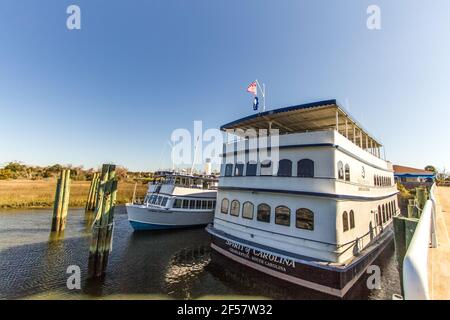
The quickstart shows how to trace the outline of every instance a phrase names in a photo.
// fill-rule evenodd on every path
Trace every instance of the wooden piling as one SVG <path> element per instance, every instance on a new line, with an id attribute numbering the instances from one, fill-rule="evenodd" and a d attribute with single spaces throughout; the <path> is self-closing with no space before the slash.
<path id="1" fill-rule="evenodd" d="M 52 232 L 59 232 L 64 230 L 66 222 L 69 202 L 70 192 L 70 170 L 62 170 L 60 176 L 57 181 L 57 185 L 55 195 L 55 199 L 53 212 L 52 227 Z"/>
<path id="2" fill-rule="evenodd" d="M 98 193 L 98 188 L 100 177 L 99 173 L 94 173 L 90 186 L 85 210 L 88 211 L 94 211 L 96 206 L 97 199 Z"/>
<path id="3" fill-rule="evenodd" d="M 423 209 L 424 206 L 427 199 L 427 196 L 426 189 L 421 187 L 417 187 L 419 188 L 416 188 L 416 197 L 419 209 Z"/>
<path id="4" fill-rule="evenodd" d="M 403 271 L 403 261 L 411 241 L 414 234 L 415 229 L 418 223 L 419 219 L 414 218 L 410 218 L 395 216 L 393 219 L 394 230 L 395 242 L 395 248 L 398 267 L 398 271 L 400 275 L 400 281 L 402 293 L 403 296 L 403 281 L 402 277 Z"/>
<path id="5" fill-rule="evenodd" d="M 88 277 L 91 278 L 100 277 L 104 275 L 107 265 L 109 253 L 112 247 L 112 238 L 113 228 L 114 210 L 117 193 L 117 182 L 115 170 L 115 165 L 103 165 L 98 191 L 97 204 L 95 211 L 95 219 L 93 224 L 88 267 Z"/>

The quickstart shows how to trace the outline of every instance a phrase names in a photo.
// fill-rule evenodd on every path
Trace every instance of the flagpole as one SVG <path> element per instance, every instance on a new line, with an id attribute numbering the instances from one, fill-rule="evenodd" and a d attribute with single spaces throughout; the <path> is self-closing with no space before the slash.
<path id="1" fill-rule="evenodd" d="M 263 113 L 265 110 L 265 85 L 263 82 L 263 86 L 262 88 L 258 80 L 256 78 L 255 83 L 256 81 L 257 85 L 262 93 L 263 101 Z"/>

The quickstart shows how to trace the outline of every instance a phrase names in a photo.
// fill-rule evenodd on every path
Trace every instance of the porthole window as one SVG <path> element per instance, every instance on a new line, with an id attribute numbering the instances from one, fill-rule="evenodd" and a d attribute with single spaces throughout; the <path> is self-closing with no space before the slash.
<path id="1" fill-rule="evenodd" d="M 231 202 L 230 215 L 236 216 L 239 216 L 240 206 L 240 204 L 238 200 L 234 200 Z"/>
<path id="2" fill-rule="evenodd" d="M 342 161 L 339 161 L 337 165 L 338 175 L 338 179 L 342 179 L 343 181 L 344 177 L 344 170 Z"/>
<path id="3" fill-rule="evenodd" d="M 244 164 L 242 163 L 237 163 L 235 166 L 235 174 L 233 175 L 238 176 L 243 176 L 244 166 Z"/>
<path id="4" fill-rule="evenodd" d="M 275 223 L 280 225 L 289 226 L 290 226 L 290 214 L 291 212 L 289 208 L 285 206 L 277 206 L 275 210 Z"/>
<path id="5" fill-rule="evenodd" d="M 229 201 L 227 198 L 224 198 L 221 203 L 221 213 L 226 214 L 228 213 Z"/>
<path id="6" fill-rule="evenodd" d="M 345 232 L 349 230 L 348 215 L 349 214 L 345 211 L 344 210 L 342 218 L 343 228 L 343 232 Z"/>
<path id="7" fill-rule="evenodd" d="M 349 213 L 350 223 L 350 229 L 351 229 L 355 228 L 355 224 L 354 211 L 352 210 L 351 209 Z"/>
<path id="8" fill-rule="evenodd" d="M 271 209 L 269 205 L 265 204 L 259 204 L 257 210 L 257 220 L 262 222 L 266 222 L 269 223 L 270 221 L 270 213 Z"/>
<path id="9" fill-rule="evenodd" d="M 312 160 L 308 159 L 302 159 L 297 162 L 297 176 L 300 177 L 314 177 L 314 163 Z"/>
<path id="10" fill-rule="evenodd" d="M 348 164 L 346 164 L 345 167 L 345 179 L 346 181 L 350 181 L 350 168 Z"/>
<path id="11" fill-rule="evenodd" d="M 253 219 L 254 210 L 254 206 L 253 203 L 246 201 L 243 205 L 242 214 L 243 218 L 249 219 Z"/>
<path id="12" fill-rule="evenodd" d="M 314 213 L 310 210 L 306 208 L 301 208 L 296 210 L 296 227 L 300 229 L 310 230 L 314 230 Z"/>

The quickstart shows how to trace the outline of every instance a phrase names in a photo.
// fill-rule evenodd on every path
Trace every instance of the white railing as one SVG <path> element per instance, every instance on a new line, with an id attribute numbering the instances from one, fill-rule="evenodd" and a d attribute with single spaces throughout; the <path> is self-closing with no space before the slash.
<path id="1" fill-rule="evenodd" d="M 414 234 L 403 261 L 403 283 L 405 300 L 426 300 L 430 299 L 429 293 L 428 276 L 428 252 L 430 244 L 437 245 L 436 238 L 435 207 L 435 197 L 434 195 L 435 187 L 434 184 L 430 192 L 430 196 L 431 200 L 426 201 L 425 205 L 422 211 L 420 219 L 416 228 Z"/>

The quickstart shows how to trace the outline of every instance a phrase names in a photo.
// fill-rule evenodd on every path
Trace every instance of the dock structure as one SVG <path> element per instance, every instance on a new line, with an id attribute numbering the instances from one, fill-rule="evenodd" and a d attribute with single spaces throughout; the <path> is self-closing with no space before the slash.
<path id="1" fill-rule="evenodd" d="M 98 200 L 98 196 L 100 177 L 100 173 L 94 173 L 93 176 L 90 186 L 85 210 L 88 211 L 94 211 L 96 207 Z"/>
<path id="2" fill-rule="evenodd" d="M 450 299 L 450 186 L 438 186 L 435 193 L 436 199 L 436 229 L 438 248 L 429 248 L 428 273 L 428 278 L 430 295 L 430 299 L 437 300 L 446 300 Z"/>
<path id="3" fill-rule="evenodd" d="M 55 197 L 53 213 L 51 232 L 59 232 L 64 231 L 66 223 L 69 203 L 70 189 L 70 170 L 62 170 L 58 179 L 57 182 Z"/>
<path id="4" fill-rule="evenodd" d="M 102 171 L 99 183 L 99 188 L 97 200 L 98 202 L 95 209 L 95 219 L 92 228 L 92 233 L 89 256 L 88 269 L 88 278 L 98 278 L 103 276 L 106 270 L 108 259 L 112 246 L 112 239 L 113 227 L 114 211 L 117 192 L 117 185 L 118 183 L 115 172 L 116 166 L 111 164 L 106 164 L 102 166 Z"/>

